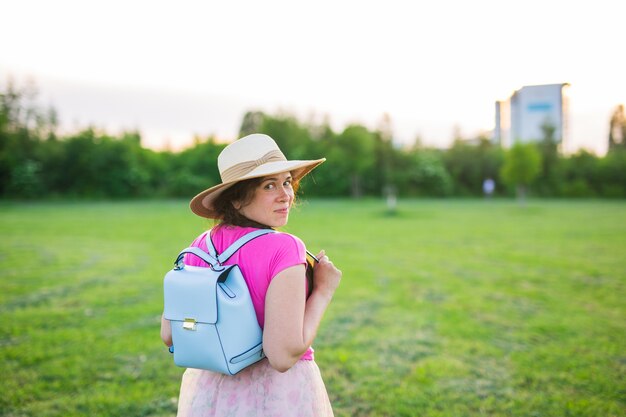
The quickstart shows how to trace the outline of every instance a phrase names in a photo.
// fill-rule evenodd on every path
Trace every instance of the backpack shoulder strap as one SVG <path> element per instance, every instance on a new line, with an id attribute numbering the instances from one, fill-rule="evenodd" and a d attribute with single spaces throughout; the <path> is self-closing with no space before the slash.
<path id="1" fill-rule="evenodd" d="M 201 249 L 197 247 L 189 247 L 182 250 L 179 254 L 174 264 L 176 269 L 182 269 L 183 265 L 182 261 L 185 254 L 192 254 L 196 256 L 201 259 L 212 267 L 219 263 L 216 258 Z"/>
<path id="2" fill-rule="evenodd" d="M 198 247 L 189 247 L 182 250 L 179 254 L 175 262 L 175 268 L 181 269 L 183 265 L 182 261 L 185 254 L 192 254 L 201 259 L 211 267 L 213 267 L 219 264 L 214 246 L 213 245 L 210 238 L 210 230 L 205 234 L 205 239 L 207 246 L 207 252 Z"/>
<path id="3" fill-rule="evenodd" d="M 260 229 L 251 232 L 243 236 L 237 240 L 226 249 L 223 253 L 219 254 L 216 258 L 219 262 L 221 264 L 225 262 L 237 251 L 243 246 L 247 243 L 256 238 L 264 235 L 272 233 L 276 233 L 276 231 L 272 229 Z M 207 232 L 207 248 L 209 244 L 210 237 Z"/>
<path id="4" fill-rule="evenodd" d="M 212 229 L 210 229 L 210 230 L 206 232 L 205 238 L 205 242 L 207 247 L 207 251 L 210 256 L 216 259 L 217 259 L 217 252 L 213 243 L 211 239 L 211 235 Z"/>

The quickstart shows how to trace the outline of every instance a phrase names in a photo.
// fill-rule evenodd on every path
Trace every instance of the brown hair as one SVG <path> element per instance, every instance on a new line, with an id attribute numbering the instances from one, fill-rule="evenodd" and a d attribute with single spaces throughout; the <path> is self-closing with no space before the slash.
<path id="1" fill-rule="evenodd" d="M 234 202 L 240 202 L 242 207 L 249 204 L 257 187 L 262 183 L 264 177 L 243 180 L 238 182 L 221 193 L 214 202 L 214 208 L 217 213 L 216 222 L 219 225 L 228 225 L 269 229 L 271 227 L 257 222 L 246 217 L 239 212 L 234 206 Z M 295 196 L 299 187 L 299 180 L 292 180 L 292 187 L 294 191 L 294 204 L 295 202 Z"/>

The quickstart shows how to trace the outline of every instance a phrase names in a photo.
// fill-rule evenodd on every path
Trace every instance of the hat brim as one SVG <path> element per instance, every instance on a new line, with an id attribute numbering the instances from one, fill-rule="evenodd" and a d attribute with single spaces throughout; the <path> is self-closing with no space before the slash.
<path id="1" fill-rule="evenodd" d="M 197 216 L 214 219 L 219 217 L 218 213 L 214 210 L 213 205 L 216 198 L 224 191 L 230 187 L 241 181 L 254 178 L 258 178 L 290 171 L 294 180 L 299 180 L 305 176 L 312 170 L 325 161 L 327 159 L 324 158 L 316 160 L 299 160 L 270 162 L 259 166 L 245 175 L 236 180 L 219 184 L 201 192 L 194 197 L 190 203 L 190 208 Z"/>

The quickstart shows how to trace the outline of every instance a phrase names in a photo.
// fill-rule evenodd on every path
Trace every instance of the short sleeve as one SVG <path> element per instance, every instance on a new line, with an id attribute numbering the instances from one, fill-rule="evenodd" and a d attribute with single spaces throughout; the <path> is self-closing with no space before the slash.
<path id="1" fill-rule="evenodd" d="M 270 238 L 273 249 L 273 256 L 270 263 L 269 274 L 269 280 L 270 280 L 282 271 L 290 267 L 301 264 L 306 265 L 306 251 L 304 243 L 298 238 L 292 235 L 285 233 L 278 233 L 278 234 L 267 236 Z"/>

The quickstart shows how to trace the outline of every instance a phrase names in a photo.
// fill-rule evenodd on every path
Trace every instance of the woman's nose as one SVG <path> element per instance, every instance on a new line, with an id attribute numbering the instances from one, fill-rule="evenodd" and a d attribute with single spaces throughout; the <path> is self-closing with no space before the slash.
<path id="1" fill-rule="evenodd" d="M 289 187 L 283 186 L 279 188 L 279 197 L 282 201 L 283 200 L 290 198 L 292 194 L 291 195 L 291 190 Z"/>

